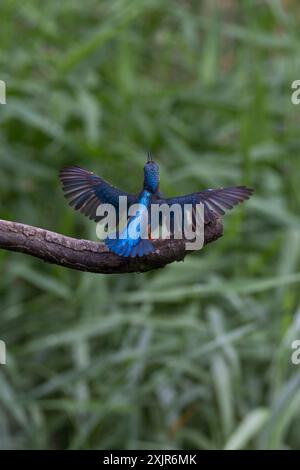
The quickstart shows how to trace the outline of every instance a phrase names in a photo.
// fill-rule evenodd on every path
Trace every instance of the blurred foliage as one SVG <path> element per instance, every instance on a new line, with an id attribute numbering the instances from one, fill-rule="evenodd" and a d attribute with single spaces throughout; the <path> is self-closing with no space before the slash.
<path id="1" fill-rule="evenodd" d="M 1 0 L 0 39 L 0 78 L 7 82 L 7 104 L 0 107 L 0 175 L 1 217 L 47 228 L 73 236 L 95 238 L 95 225 L 67 207 L 57 176 L 63 165 L 77 164 L 94 171 L 128 191 L 138 191 L 142 183 L 142 169 L 149 147 L 161 166 L 162 191 L 170 195 L 226 185 L 248 184 L 257 190 L 253 199 L 226 216 L 224 238 L 182 262 L 146 275 L 104 276 L 73 272 L 19 254 L 0 252 L 0 338 L 7 342 L 7 366 L 0 366 L 0 448 L 62 448 L 66 449 L 137 448 L 227 448 L 300 448 L 300 368 L 291 364 L 291 341 L 300 338 L 300 197 L 299 186 L 300 162 L 300 108 L 291 104 L 291 82 L 300 78 L 300 6 L 296 0 L 243 1 L 179 0 L 54 0 L 50 2 Z"/>

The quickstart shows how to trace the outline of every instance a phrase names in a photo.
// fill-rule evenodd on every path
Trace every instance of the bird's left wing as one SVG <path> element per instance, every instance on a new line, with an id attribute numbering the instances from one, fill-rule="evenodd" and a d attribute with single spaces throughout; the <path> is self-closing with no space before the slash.
<path id="1" fill-rule="evenodd" d="M 167 203 L 168 205 L 179 204 L 183 207 L 186 203 L 194 207 L 201 202 L 204 206 L 204 215 L 205 223 L 208 223 L 218 216 L 224 215 L 226 210 L 232 209 L 237 204 L 249 198 L 253 194 L 254 190 L 243 186 L 232 187 L 215 189 L 209 189 L 187 195 L 171 198 L 167 198 L 157 199 L 155 202 L 159 204 Z"/>
<path id="2" fill-rule="evenodd" d="M 114 205 L 118 215 L 119 215 L 119 196 L 127 196 L 127 203 L 128 207 L 137 202 L 138 197 L 120 190 L 93 173 L 76 166 L 68 167 L 61 170 L 60 177 L 65 195 L 69 202 L 70 206 L 97 222 L 102 218 L 96 215 L 98 206 L 102 203 Z"/>

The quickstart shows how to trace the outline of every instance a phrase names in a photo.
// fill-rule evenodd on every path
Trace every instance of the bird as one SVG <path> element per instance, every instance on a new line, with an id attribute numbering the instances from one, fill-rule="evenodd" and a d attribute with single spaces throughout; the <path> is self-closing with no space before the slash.
<path id="1" fill-rule="evenodd" d="M 101 216 L 97 215 L 97 210 L 100 204 L 110 204 L 115 208 L 118 219 L 123 216 L 119 212 L 119 196 L 126 196 L 128 209 L 135 204 L 139 205 L 139 210 L 129 218 L 125 227 L 119 230 L 116 237 L 107 236 L 104 242 L 111 252 L 123 257 L 141 257 L 154 252 L 155 248 L 151 239 L 151 234 L 147 237 L 142 236 L 143 223 L 150 220 L 147 217 L 153 204 L 167 204 L 170 208 L 173 204 L 177 204 L 183 209 L 185 204 L 189 204 L 194 211 L 197 204 L 202 204 L 204 208 L 204 225 L 211 223 L 218 217 L 223 216 L 227 210 L 248 199 L 252 196 L 254 190 L 245 186 L 236 186 L 214 189 L 207 189 L 189 194 L 168 198 L 163 195 L 160 190 L 160 184 L 159 165 L 154 161 L 149 151 L 144 170 L 144 180 L 142 190 L 137 194 L 130 194 L 115 187 L 92 172 L 77 166 L 64 167 L 59 174 L 65 196 L 72 208 L 80 212 L 92 220 L 99 222 Z M 135 227 L 137 235 L 133 237 L 131 229 Z"/>

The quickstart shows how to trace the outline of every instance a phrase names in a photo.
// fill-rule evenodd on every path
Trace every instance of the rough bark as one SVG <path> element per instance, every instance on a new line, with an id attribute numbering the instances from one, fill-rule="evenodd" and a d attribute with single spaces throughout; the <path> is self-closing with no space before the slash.
<path id="1" fill-rule="evenodd" d="M 41 228 L 10 221 L 0 220 L 0 248 L 7 250 L 24 253 L 38 258 L 46 262 L 77 270 L 97 273 L 112 274 L 135 272 L 144 272 L 159 268 L 175 261 L 181 261 L 190 252 L 185 250 L 185 240 L 154 240 L 156 251 L 149 255 L 142 257 L 128 258 L 120 257 L 109 251 L 103 243 L 73 238 Z M 223 232 L 222 220 L 218 218 L 214 222 L 205 226 L 205 245 L 220 238 Z"/>

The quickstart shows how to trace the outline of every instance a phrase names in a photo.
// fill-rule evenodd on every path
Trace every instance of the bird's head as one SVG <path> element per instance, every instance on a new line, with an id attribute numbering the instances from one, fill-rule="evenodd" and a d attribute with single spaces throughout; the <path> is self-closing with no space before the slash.
<path id="1" fill-rule="evenodd" d="M 152 193 L 156 193 L 158 191 L 159 185 L 159 168 L 158 164 L 154 161 L 153 160 L 150 152 L 148 152 L 148 158 L 147 162 L 144 167 L 144 189 L 147 190 Z"/>

